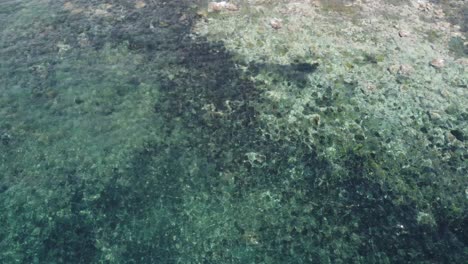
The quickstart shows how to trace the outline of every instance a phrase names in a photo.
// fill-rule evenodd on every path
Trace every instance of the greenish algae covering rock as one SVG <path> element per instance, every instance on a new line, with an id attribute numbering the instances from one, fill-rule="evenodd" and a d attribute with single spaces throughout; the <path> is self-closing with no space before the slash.
<path id="1" fill-rule="evenodd" d="M 467 258 L 467 160 L 468 108 L 466 54 L 460 53 L 460 39 L 466 39 L 460 27 L 447 22 L 441 6 L 423 1 L 399 1 L 388 4 L 378 1 L 237 1 L 238 10 L 207 13 L 208 1 L 6 1 L 0 5 L 0 76 L 0 263 L 460 263 Z M 445 66 L 437 68 L 431 65 L 433 59 L 442 59 Z"/>

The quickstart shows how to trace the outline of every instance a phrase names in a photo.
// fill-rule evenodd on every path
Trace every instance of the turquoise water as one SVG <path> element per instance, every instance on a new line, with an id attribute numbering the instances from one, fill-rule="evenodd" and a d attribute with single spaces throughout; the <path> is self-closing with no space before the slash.
<path id="1" fill-rule="evenodd" d="M 240 22 L 207 9 L 207 1 L 95 1 L 91 0 L 59 1 L 0 0 L 0 263 L 462 263 L 467 257 L 467 132 L 468 106 L 466 65 L 459 61 L 467 56 L 463 33 L 449 38 L 448 66 L 441 69 L 431 66 L 420 53 L 406 59 L 416 63 L 410 77 L 401 66 L 391 78 L 385 63 L 391 60 L 395 47 L 385 48 L 387 54 L 362 48 L 336 49 L 334 40 L 319 39 L 305 48 L 287 46 L 275 39 L 266 19 L 265 28 L 250 34 L 247 27 L 239 27 L 244 33 L 224 36 L 215 32 L 231 32 L 229 26 L 256 20 L 245 2 L 237 2 Z M 356 18 L 358 9 L 333 2 L 322 10 Z M 435 30 L 420 32 L 430 48 L 439 44 L 428 42 L 442 34 Z M 451 18 L 453 23 L 463 21 L 465 15 L 457 10 Z M 290 43 L 304 43 L 296 33 Z M 332 57 L 341 52 L 350 57 Z M 363 86 L 361 77 L 371 82 Z M 295 17 L 289 13 L 290 26 Z"/>

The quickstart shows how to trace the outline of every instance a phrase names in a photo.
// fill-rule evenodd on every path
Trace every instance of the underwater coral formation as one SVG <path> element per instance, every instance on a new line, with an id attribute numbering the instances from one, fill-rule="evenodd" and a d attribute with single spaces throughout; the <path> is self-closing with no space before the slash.
<path id="1" fill-rule="evenodd" d="M 464 30 L 456 11 L 466 6 L 461 0 L 444 5 L 427 1 L 356 1 L 260 0 L 238 1 L 99 1 L 95 0 L 57 1 L 13 1 L 0 2 L 0 57 L 0 263 L 462 263 L 467 257 L 467 187 L 468 81 Z"/>

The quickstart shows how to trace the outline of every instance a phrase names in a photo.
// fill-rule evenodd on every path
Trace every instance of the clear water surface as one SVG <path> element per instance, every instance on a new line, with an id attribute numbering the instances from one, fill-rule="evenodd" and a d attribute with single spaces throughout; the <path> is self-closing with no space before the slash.
<path id="1" fill-rule="evenodd" d="M 468 219 L 467 140 L 468 134 L 467 1 L 364 0 L 360 1 L 262 0 L 217 2 L 178 0 L 55 0 L 0 0 L 0 263 L 370 263 L 464 263 L 468 257 Z"/>

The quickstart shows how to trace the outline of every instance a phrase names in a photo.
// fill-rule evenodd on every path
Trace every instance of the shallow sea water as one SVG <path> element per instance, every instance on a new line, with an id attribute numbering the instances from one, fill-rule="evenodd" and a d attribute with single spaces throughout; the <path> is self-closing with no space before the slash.
<path id="1" fill-rule="evenodd" d="M 468 150 L 468 66 L 466 25 L 467 1 L 371 1 L 258 0 L 221 2 L 177 0 L 100 1 L 92 0 L 0 0 L 0 263 L 461 263 L 468 258 Z"/>

